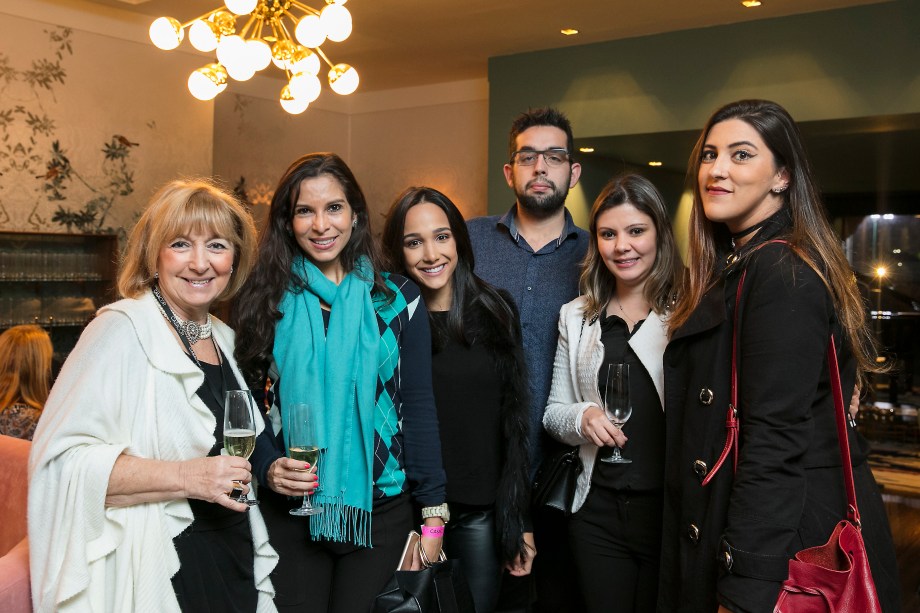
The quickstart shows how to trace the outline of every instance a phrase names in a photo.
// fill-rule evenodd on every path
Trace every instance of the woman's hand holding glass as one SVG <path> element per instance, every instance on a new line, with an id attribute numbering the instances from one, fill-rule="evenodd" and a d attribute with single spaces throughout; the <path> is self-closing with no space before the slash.
<path id="1" fill-rule="evenodd" d="M 593 405 L 583 411 L 581 422 L 581 433 L 583 437 L 599 447 L 624 446 L 628 439 L 621 429 L 616 427 L 600 407 Z"/>
<path id="2" fill-rule="evenodd" d="M 244 495 L 248 493 L 251 479 L 251 465 L 245 458 L 230 456 L 211 456 L 186 461 L 179 464 L 179 473 L 180 481 L 183 485 L 184 498 L 193 498 L 215 503 L 236 511 L 246 511 L 249 505 L 233 500 L 229 495 L 231 486 L 238 484 Z"/>

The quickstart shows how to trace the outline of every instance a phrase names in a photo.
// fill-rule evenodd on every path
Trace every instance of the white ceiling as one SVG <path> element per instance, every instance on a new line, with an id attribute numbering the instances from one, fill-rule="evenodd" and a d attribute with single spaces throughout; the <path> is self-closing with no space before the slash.
<path id="1" fill-rule="evenodd" d="M 877 3 L 889 0 L 763 0 L 762 6 L 750 9 L 743 7 L 739 0 L 467 0 L 463 2 L 448 0 L 349 0 L 346 6 L 352 12 L 354 27 L 353 36 L 341 43 L 327 43 L 322 47 L 332 61 L 349 63 L 359 71 L 362 92 L 487 77 L 487 61 L 490 57 L 753 20 Z M 220 0 L 92 0 L 96 3 L 155 17 L 168 15 L 184 23 L 220 5 Z M 566 37 L 560 33 L 561 28 L 577 28 L 580 34 Z M 316 9 L 325 6 L 324 0 L 301 0 Z"/>

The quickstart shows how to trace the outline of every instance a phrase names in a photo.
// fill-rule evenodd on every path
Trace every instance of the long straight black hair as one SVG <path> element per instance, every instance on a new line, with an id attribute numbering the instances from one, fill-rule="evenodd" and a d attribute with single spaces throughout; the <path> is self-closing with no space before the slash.
<path id="1" fill-rule="evenodd" d="M 430 203 L 441 209 L 447 217 L 457 250 L 457 264 L 450 282 L 452 286 L 452 300 L 447 316 L 446 331 L 432 327 L 435 349 L 442 347 L 449 336 L 465 344 L 469 344 L 468 331 L 464 329 L 463 313 L 470 308 L 478 305 L 499 323 L 501 329 L 507 331 L 508 339 L 516 339 L 520 335 L 513 307 L 499 294 L 497 289 L 474 274 L 475 260 L 467 227 L 462 215 L 454 203 L 440 191 L 429 187 L 410 187 L 397 197 L 388 212 L 382 236 L 383 250 L 391 269 L 408 275 L 403 249 L 406 217 L 411 208 L 422 203 Z"/>

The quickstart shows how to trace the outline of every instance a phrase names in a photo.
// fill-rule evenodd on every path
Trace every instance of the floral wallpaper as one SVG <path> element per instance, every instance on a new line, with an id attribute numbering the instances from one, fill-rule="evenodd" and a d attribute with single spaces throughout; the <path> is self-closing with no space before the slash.
<path id="1" fill-rule="evenodd" d="M 148 44 L 116 39 L 65 27 L 4 15 L 0 23 L 0 230 L 64 233 L 113 233 L 123 235 L 132 226 L 150 195 L 164 182 L 180 176 L 210 176 L 212 160 L 213 107 L 190 98 L 185 89 L 186 66 L 199 60 L 187 57 L 169 58 Z"/>

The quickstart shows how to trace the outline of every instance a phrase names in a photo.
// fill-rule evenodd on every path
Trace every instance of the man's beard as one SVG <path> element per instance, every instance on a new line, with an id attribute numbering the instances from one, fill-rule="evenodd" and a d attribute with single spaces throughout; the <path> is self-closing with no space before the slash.
<path id="1" fill-rule="evenodd" d="M 522 192 L 515 191 L 517 202 L 526 210 L 533 215 L 541 217 L 548 217 L 559 211 L 564 205 L 568 193 L 568 189 L 558 189 L 553 183 L 553 191 L 547 194 L 537 195 L 533 195 L 526 193 L 526 189 Z"/>

